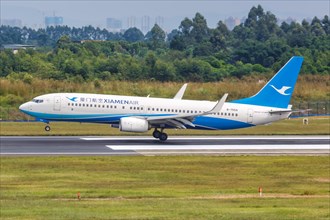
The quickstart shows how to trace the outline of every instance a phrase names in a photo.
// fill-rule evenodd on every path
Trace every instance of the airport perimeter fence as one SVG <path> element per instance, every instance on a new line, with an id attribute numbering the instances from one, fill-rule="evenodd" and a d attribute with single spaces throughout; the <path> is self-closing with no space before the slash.
<path id="1" fill-rule="evenodd" d="M 320 101 L 316 102 L 300 102 L 292 103 L 293 107 L 293 110 L 302 110 L 311 109 L 310 111 L 306 112 L 300 112 L 294 113 L 290 116 L 293 117 L 300 117 L 309 116 L 326 115 L 330 115 L 330 101 Z M 34 120 L 36 119 L 21 112 L 20 112 L 18 108 L 8 107 L 4 107 L 0 106 L 0 121 L 36 121 Z"/>

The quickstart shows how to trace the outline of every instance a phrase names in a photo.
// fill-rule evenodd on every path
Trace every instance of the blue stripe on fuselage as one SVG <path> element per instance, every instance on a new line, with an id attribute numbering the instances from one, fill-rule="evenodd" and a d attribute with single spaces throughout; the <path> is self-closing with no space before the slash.
<path id="1" fill-rule="evenodd" d="M 197 129 L 216 130 L 224 130 L 233 129 L 244 128 L 253 126 L 255 125 L 239 121 L 229 119 L 212 117 L 206 116 L 197 116 L 193 122 L 193 124 L 195 124 L 197 128 Z"/>
<path id="2" fill-rule="evenodd" d="M 22 110 L 25 113 L 34 117 L 45 120 L 50 121 L 61 121 L 80 122 L 99 123 L 112 124 L 119 123 L 120 118 L 124 117 L 137 116 L 162 116 L 173 115 L 171 114 L 124 114 L 126 115 L 120 114 L 74 114 L 76 115 L 53 114 L 34 112 Z M 216 130 L 222 130 L 244 128 L 253 126 L 255 125 L 243 122 L 229 119 L 220 118 L 207 116 L 198 116 L 194 119 L 193 123 L 197 127 L 186 126 L 191 129 Z"/>

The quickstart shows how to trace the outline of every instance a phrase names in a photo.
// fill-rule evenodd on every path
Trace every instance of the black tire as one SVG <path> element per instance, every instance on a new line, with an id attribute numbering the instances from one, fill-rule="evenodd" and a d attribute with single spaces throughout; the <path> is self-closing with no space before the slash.
<path id="1" fill-rule="evenodd" d="M 165 133 L 161 133 L 159 138 L 161 142 L 162 141 L 166 141 L 168 137 L 169 136 Z"/>
<path id="2" fill-rule="evenodd" d="M 45 131 L 49 132 L 51 130 L 50 126 L 46 125 L 48 126 L 45 126 Z"/>
<path id="3" fill-rule="evenodd" d="M 160 138 L 161 132 L 157 130 L 156 129 L 153 133 L 153 137 L 157 139 Z"/>

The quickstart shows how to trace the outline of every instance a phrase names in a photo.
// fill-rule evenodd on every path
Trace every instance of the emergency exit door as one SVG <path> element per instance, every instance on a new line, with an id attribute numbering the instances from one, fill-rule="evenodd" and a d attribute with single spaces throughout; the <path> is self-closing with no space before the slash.
<path id="1" fill-rule="evenodd" d="M 54 99 L 54 111 L 60 111 L 61 107 L 61 97 L 59 96 L 55 96 Z"/>

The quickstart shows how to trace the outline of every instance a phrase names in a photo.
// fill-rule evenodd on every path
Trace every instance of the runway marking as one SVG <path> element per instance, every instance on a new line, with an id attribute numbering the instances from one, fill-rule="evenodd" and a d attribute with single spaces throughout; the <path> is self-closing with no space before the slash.
<path id="1" fill-rule="evenodd" d="M 229 137 L 169 137 L 168 140 L 256 140 L 254 139 L 263 140 L 275 139 L 278 140 L 300 140 L 304 139 L 315 140 L 330 140 L 330 137 L 324 136 L 309 136 L 295 137 L 289 136 L 285 137 L 281 136 L 282 137 L 271 136 L 267 137 L 263 136 L 257 136 L 253 137 L 249 136 L 249 137 L 236 136 L 233 136 Z M 101 140 L 99 141 L 112 140 L 116 141 L 119 140 L 158 140 L 152 137 L 134 137 L 124 136 L 122 137 L 89 137 L 79 138 L 82 140 L 92 141 L 96 141 Z"/>
<path id="2" fill-rule="evenodd" d="M 107 145 L 105 146 L 113 150 L 157 150 L 155 151 L 162 150 L 330 150 L 329 145 L 324 145 Z"/>
<path id="3" fill-rule="evenodd" d="M 33 152 L 14 152 L 16 153 L 8 152 L 1 152 L 0 155 L 59 155 L 57 156 L 66 155 L 126 155 L 139 154 L 136 152 L 98 152 L 100 153 L 92 152 Z"/>

